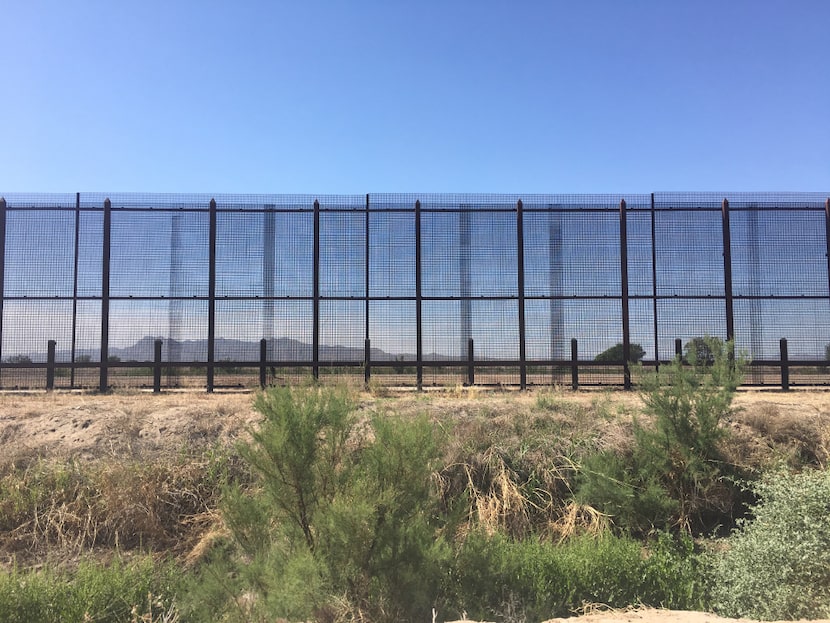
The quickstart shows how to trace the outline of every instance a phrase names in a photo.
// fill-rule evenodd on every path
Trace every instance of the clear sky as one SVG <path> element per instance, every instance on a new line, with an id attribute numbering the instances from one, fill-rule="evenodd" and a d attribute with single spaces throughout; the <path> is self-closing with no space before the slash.
<path id="1" fill-rule="evenodd" d="M 647 192 L 665 190 L 830 190 L 830 4 L 827 0 L 457 1 L 168 1 L 0 0 L 3 27 L 0 42 L 0 192 L 122 191 L 236 193 L 494 192 Z"/>

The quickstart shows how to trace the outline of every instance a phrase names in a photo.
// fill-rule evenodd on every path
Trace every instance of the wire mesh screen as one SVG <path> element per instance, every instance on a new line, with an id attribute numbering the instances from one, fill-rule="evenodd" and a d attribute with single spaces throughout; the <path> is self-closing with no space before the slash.
<path id="1" fill-rule="evenodd" d="M 69 346 L 72 340 L 72 302 L 68 300 L 13 300 L 4 302 L 3 311 L 2 353 L 5 363 L 46 363 L 47 343 L 51 340 L 56 341 L 60 361 L 69 361 Z"/>
<path id="2" fill-rule="evenodd" d="M 320 332 L 319 361 L 328 363 L 363 361 L 365 340 L 365 307 L 362 302 L 354 301 L 329 300 L 321 302 L 320 308 Z"/>
<path id="3" fill-rule="evenodd" d="M 660 193 L 625 197 L 609 195 L 221 195 L 97 194 L 5 195 L 0 204 L 0 387 L 43 387 L 50 369 L 54 387 L 238 387 L 294 382 L 309 374 L 331 378 L 380 374 L 384 383 L 403 384 L 542 383 L 619 384 L 624 380 L 622 344 L 629 344 L 629 358 L 650 365 L 673 358 L 677 339 L 684 351 L 705 335 L 734 339 L 739 351 L 757 363 L 748 374 L 747 383 L 777 383 L 786 364 L 795 383 L 830 384 L 830 276 L 828 272 L 828 196 L 814 193 Z"/>
<path id="4" fill-rule="evenodd" d="M 749 359 L 778 360 L 780 353 L 780 338 L 787 338 L 789 357 L 793 359 L 810 360 L 821 360 L 826 358 L 828 345 L 830 345 L 830 302 L 826 299 L 798 300 L 764 299 L 735 300 L 735 342 L 737 351 L 745 353 Z"/>
<path id="5" fill-rule="evenodd" d="M 608 212 L 567 212 L 561 211 L 527 212 L 524 216 L 524 236 L 525 296 L 621 296 L 621 284 L 619 210 Z"/>
<path id="6" fill-rule="evenodd" d="M 470 207 L 453 212 L 422 212 L 421 244 L 424 297 L 515 296 L 517 291 L 516 213 L 476 212 Z"/>
<path id="7" fill-rule="evenodd" d="M 827 244 L 824 211 L 806 211 L 746 209 L 731 211 L 732 263 L 733 293 L 737 296 L 826 296 L 828 287 Z"/>
<path id="8" fill-rule="evenodd" d="M 10 211 L 6 218 L 6 229 L 4 295 L 12 297 L 16 296 L 71 297 L 73 293 L 75 216 L 72 211 L 38 210 L 34 211 Z"/>
<path id="9" fill-rule="evenodd" d="M 663 299 L 657 301 L 657 311 L 658 345 L 661 359 L 671 360 L 675 353 L 675 340 L 680 339 L 683 346 L 684 351 L 689 342 L 696 338 L 710 336 L 722 339 L 727 339 L 725 323 L 726 311 L 724 299 Z"/>
<path id="10" fill-rule="evenodd" d="M 415 297 L 416 259 L 415 230 L 415 216 L 413 211 L 408 213 L 390 212 L 372 212 L 369 216 L 369 244 L 370 256 L 369 291 L 371 297 Z"/>
<path id="11" fill-rule="evenodd" d="M 77 283 L 77 296 L 82 297 L 102 297 L 102 242 L 104 226 L 103 219 L 103 211 L 95 211 L 78 211 L 77 218 L 78 227 L 77 246 L 77 268 L 75 272 L 75 276 Z"/>
<path id="12" fill-rule="evenodd" d="M 122 210 L 115 213 L 112 218 L 111 241 L 110 294 L 114 297 L 179 297 L 208 296 L 208 235 L 209 221 L 207 212 L 139 212 Z"/>
<path id="13" fill-rule="evenodd" d="M 261 297 L 310 297 L 313 293 L 313 215 L 308 212 L 287 212 L 263 211 L 255 213 L 219 212 L 217 217 L 216 266 L 217 281 L 216 296 Z"/>
<path id="14" fill-rule="evenodd" d="M 724 296 L 724 270 L 722 220 L 720 211 L 684 210 L 680 211 L 660 211 L 655 214 L 655 237 L 658 296 Z"/>
<path id="15" fill-rule="evenodd" d="M 366 288 L 365 252 L 366 216 L 361 213 L 335 212 L 327 212 L 320 215 L 320 271 L 319 276 L 321 297 L 364 297 Z"/>
<path id="16" fill-rule="evenodd" d="M 417 339 L 416 306 L 414 301 L 406 300 L 396 301 L 371 301 L 369 308 L 369 335 L 371 342 L 371 363 L 385 362 L 416 361 Z"/>

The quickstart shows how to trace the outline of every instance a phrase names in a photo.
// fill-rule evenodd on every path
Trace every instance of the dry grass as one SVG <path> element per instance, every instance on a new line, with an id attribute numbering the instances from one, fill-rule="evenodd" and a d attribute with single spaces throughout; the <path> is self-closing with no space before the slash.
<path id="1" fill-rule="evenodd" d="M 221 484 L 227 476 L 222 467 L 207 459 L 183 458 L 173 463 L 155 462 L 149 464 L 108 460 L 94 464 L 64 463 L 41 460 L 22 469 L 8 469 L 0 479 L 0 544 L 6 563 L 36 561 L 45 557 L 70 559 L 98 549 L 126 551 L 135 550 L 166 551 L 178 554 L 188 550 L 215 522 L 213 510 L 218 504 Z"/>
<path id="2" fill-rule="evenodd" d="M 731 423 L 732 440 L 727 449 L 731 460 L 738 464 L 754 470 L 776 463 L 784 462 L 794 467 L 806 464 L 825 468 L 830 466 L 830 394 L 823 392 L 762 393 L 755 392 L 750 394 L 739 394 L 737 401 L 738 408 Z"/>

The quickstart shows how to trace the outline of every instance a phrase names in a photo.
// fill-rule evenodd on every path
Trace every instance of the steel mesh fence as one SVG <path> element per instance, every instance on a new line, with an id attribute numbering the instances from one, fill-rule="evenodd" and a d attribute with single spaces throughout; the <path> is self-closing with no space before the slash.
<path id="1" fill-rule="evenodd" d="M 477 195 L 473 194 L 271 195 L 78 194 L 7 194 L 0 202 L 0 387 L 43 387 L 45 368 L 53 370 L 53 387 L 254 387 L 262 383 L 290 383 L 310 374 L 329 379 L 377 376 L 383 383 L 410 385 L 499 384 L 628 385 L 629 374 L 621 353 L 654 367 L 705 334 L 732 340 L 753 361 L 747 383 L 778 384 L 787 365 L 793 385 L 830 383 L 830 233 L 828 196 L 814 193 L 655 193 L 621 197 L 610 195 Z"/>

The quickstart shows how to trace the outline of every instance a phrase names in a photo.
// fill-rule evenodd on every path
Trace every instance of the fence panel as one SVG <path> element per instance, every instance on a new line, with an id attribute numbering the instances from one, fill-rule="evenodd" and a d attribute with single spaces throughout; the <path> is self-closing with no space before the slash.
<path id="1" fill-rule="evenodd" d="M 830 383 L 830 284 L 829 265 L 830 199 L 816 193 L 655 193 L 620 197 L 608 195 L 228 195 L 78 194 L 5 195 L 0 204 L 0 388 L 44 388 L 48 342 L 55 341 L 56 387 L 153 387 L 154 341 L 161 338 L 164 387 L 255 387 L 261 382 L 294 382 L 309 374 L 329 378 L 377 376 L 385 384 L 571 384 L 577 371 L 579 385 L 626 383 L 622 346 L 629 343 L 629 357 L 653 366 L 674 357 L 676 339 L 684 346 L 705 335 L 735 339 L 737 348 L 755 362 L 746 378 L 750 384 L 779 384 L 781 377 L 781 338 L 787 338 L 791 384 Z"/>

